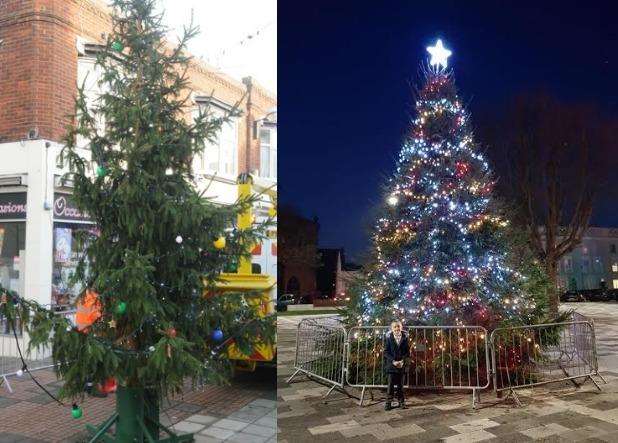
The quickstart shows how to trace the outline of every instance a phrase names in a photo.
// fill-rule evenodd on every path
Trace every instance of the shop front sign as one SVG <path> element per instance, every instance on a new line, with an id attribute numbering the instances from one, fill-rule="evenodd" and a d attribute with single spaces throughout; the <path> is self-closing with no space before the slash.
<path id="1" fill-rule="evenodd" d="M 26 204 L 27 194 L 23 192 L 21 193 L 0 193 L 0 220 L 25 220 L 27 211 Z"/>
<path id="2" fill-rule="evenodd" d="M 71 195 L 69 194 L 54 193 L 54 200 L 53 209 L 54 215 L 54 219 L 58 221 L 92 221 L 88 214 L 80 211 L 75 204 Z"/>

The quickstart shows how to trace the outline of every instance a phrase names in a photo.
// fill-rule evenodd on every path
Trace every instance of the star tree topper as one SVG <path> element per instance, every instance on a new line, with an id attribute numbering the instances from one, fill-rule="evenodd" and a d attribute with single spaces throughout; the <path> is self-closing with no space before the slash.
<path id="1" fill-rule="evenodd" d="M 441 65 L 444 70 L 447 66 L 447 61 L 448 57 L 453 53 L 444 47 L 441 39 L 438 39 L 434 47 L 431 46 L 427 47 L 427 51 L 429 52 L 431 56 L 430 65 L 435 66 L 438 70 L 442 69 L 440 67 Z"/>

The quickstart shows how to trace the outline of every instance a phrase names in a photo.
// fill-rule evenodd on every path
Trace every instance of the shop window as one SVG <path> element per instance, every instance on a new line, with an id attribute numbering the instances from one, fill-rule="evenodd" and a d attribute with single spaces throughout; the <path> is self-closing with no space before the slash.
<path id="1" fill-rule="evenodd" d="M 22 280 L 24 276 L 20 273 L 21 265 L 21 261 L 24 257 L 25 245 L 25 230 L 26 226 L 25 222 L 6 222 L 0 224 L 0 285 L 4 288 L 11 290 L 22 296 L 23 281 Z M 12 333 L 11 327 L 6 320 L 0 317 L 0 334 L 7 334 Z M 19 325 L 15 325 L 17 329 L 20 329 Z"/>
<path id="2" fill-rule="evenodd" d="M 52 304 L 57 305 L 64 305 L 71 304 L 83 289 L 78 283 L 74 283 L 72 279 L 75 273 L 80 259 L 84 254 L 90 238 L 97 233 L 95 229 L 91 224 L 85 224 L 54 222 L 53 243 L 52 295 Z"/>

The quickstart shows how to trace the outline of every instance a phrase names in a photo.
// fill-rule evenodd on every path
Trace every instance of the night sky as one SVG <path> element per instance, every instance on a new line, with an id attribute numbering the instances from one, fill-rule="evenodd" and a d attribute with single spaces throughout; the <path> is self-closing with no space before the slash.
<path id="1" fill-rule="evenodd" d="M 602 2 L 549 2 L 452 1 L 430 2 L 403 1 L 365 2 L 315 0 L 310 3 L 280 1 L 278 13 L 279 118 L 279 203 L 295 205 L 305 216 L 318 216 L 320 223 L 320 245 L 326 247 L 345 247 L 348 256 L 359 258 L 368 245 L 368 229 L 373 220 L 372 210 L 380 197 L 381 184 L 390 176 L 413 110 L 412 85 L 420 85 L 419 65 L 428 59 L 426 49 L 439 37 L 454 54 L 449 58 L 461 97 L 468 106 L 474 125 L 483 124 L 478 119 L 502 108 L 517 93 L 542 89 L 563 100 L 596 103 L 608 115 L 618 115 L 618 75 L 617 28 L 618 7 Z M 593 215 L 592 225 L 618 227 L 615 194 L 603 193 Z"/>

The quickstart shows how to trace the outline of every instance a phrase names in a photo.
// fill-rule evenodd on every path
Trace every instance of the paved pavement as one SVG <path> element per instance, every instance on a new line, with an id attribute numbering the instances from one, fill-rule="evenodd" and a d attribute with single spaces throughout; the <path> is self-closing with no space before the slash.
<path id="1" fill-rule="evenodd" d="M 478 410 L 471 409 L 469 393 L 420 393 L 408 394 L 409 409 L 397 409 L 387 412 L 383 410 L 383 393 L 376 392 L 376 400 L 363 408 L 357 406 L 357 401 L 341 393 L 334 393 L 325 399 L 321 397 L 330 389 L 301 377 L 298 382 L 287 384 L 286 379 L 293 371 L 295 340 L 295 329 L 300 317 L 278 317 L 278 439 L 279 443 L 359 441 L 427 442 L 431 441 L 462 442 L 490 441 L 502 443 L 532 441 L 561 442 L 583 441 L 590 442 L 618 442 L 618 344 L 618 304 L 587 303 L 583 304 L 564 305 L 594 318 L 599 352 L 599 366 L 608 384 L 601 384 L 602 392 L 598 392 L 589 381 L 577 390 L 571 383 L 555 384 L 533 389 L 518 391 L 524 407 L 518 408 L 510 401 L 498 400 L 492 392 L 483 393 Z"/>
<path id="2" fill-rule="evenodd" d="M 255 373 L 240 373 L 230 386 L 208 386 L 194 390 L 187 384 L 183 394 L 173 398 L 162 406 L 161 422 L 180 432 L 195 432 L 195 443 L 223 442 L 276 442 L 276 396 L 273 368 L 259 368 Z M 25 375 L 21 378 L 10 378 L 13 393 L 9 393 L 5 386 L 0 386 L 0 443 L 17 442 L 21 443 L 62 442 L 77 442 L 86 441 L 85 424 L 99 424 L 115 410 L 115 397 L 99 398 L 87 397 L 80 403 L 84 412 L 83 417 L 77 420 L 72 418 L 70 405 L 65 407 L 58 405 Z M 34 372 L 37 379 L 52 393 L 57 393 L 61 384 L 50 370 Z"/>

